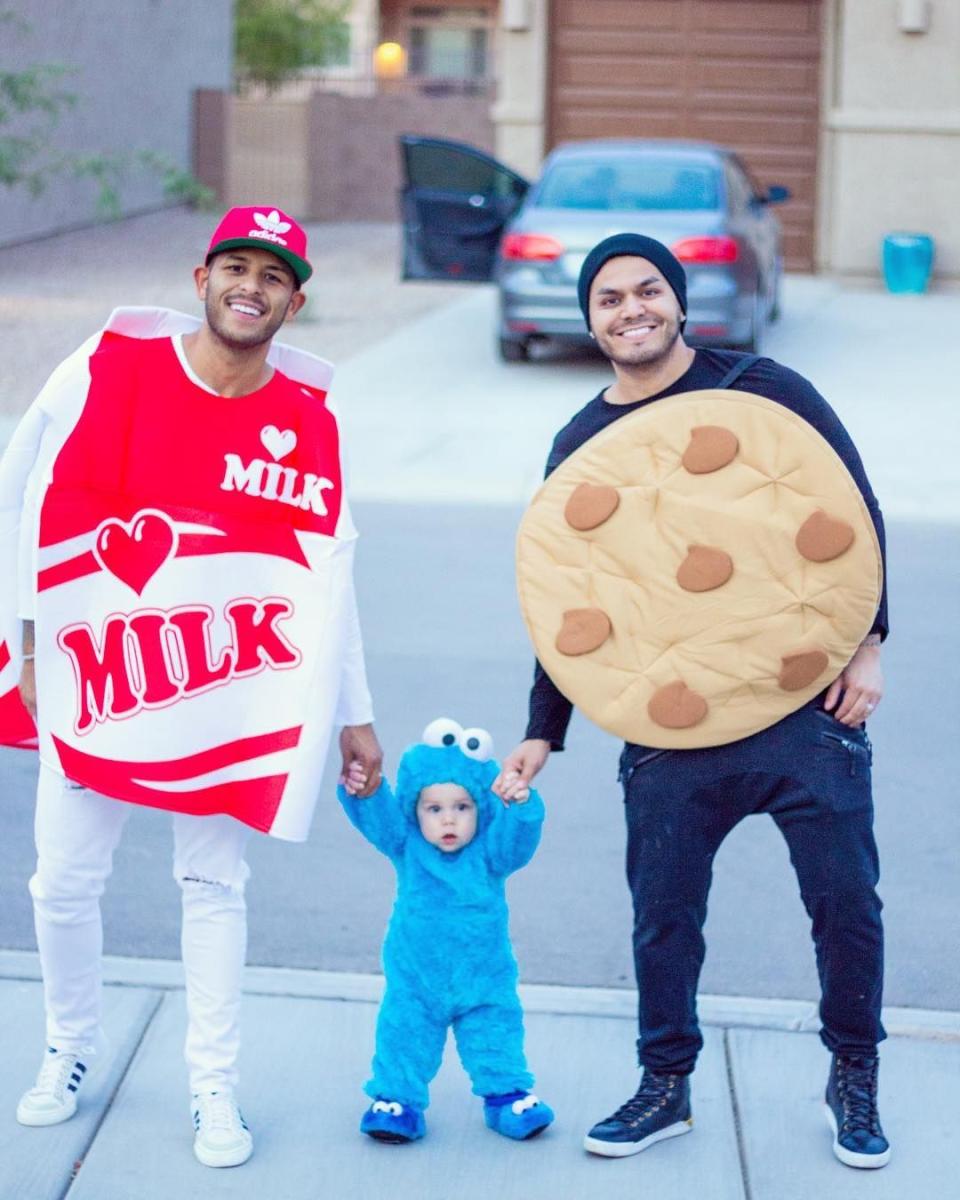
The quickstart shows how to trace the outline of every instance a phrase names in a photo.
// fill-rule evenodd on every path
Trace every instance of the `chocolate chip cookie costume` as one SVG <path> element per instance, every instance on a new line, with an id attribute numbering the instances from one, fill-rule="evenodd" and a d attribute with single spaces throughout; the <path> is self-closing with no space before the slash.
<path id="1" fill-rule="evenodd" d="M 517 967 L 509 941 L 504 879 L 529 861 L 538 845 L 544 812 L 542 800 L 534 790 L 525 803 L 505 806 L 489 789 L 500 768 L 489 756 L 489 735 L 440 720 L 428 726 L 424 742 L 409 747 L 399 762 L 395 793 L 385 780 L 371 797 L 357 800 L 338 788 L 338 796 L 352 824 L 395 865 L 399 887 L 382 952 L 387 987 L 379 1015 L 372 1077 L 365 1086 L 366 1094 L 423 1110 L 428 1104 L 428 1084 L 439 1069 L 448 1028 L 453 1028 L 460 1057 L 472 1081 L 474 1093 L 486 1097 L 528 1093 L 534 1084 L 524 1058 L 522 1013 L 517 993 Z M 420 790 L 437 782 L 454 782 L 469 792 L 477 806 L 477 831 L 472 841 L 456 852 L 447 852 L 424 840 L 414 815 Z"/>
<path id="2" fill-rule="evenodd" d="M 822 991 L 822 1041 L 834 1054 L 871 1054 L 885 1035 L 880 1021 L 883 945 L 871 788 L 872 749 L 864 727 L 845 726 L 823 709 L 823 695 L 866 633 L 888 634 L 882 517 L 854 444 L 831 408 L 804 377 L 766 358 L 700 348 L 685 373 L 661 393 L 632 404 L 610 405 L 600 392 L 557 435 L 548 461 L 546 482 L 523 522 L 518 541 L 518 578 L 524 612 L 538 656 L 526 735 L 562 750 L 573 704 L 626 740 L 620 763 L 627 828 L 627 877 L 634 903 L 634 953 L 638 990 L 640 1064 L 661 1073 L 690 1074 L 702 1044 L 694 1003 L 705 949 L 702 933 L 714 856 L 726 835 L 748 814 L 769 813 L 786 839 L 811 924 Z M 788 433 L 760 436 L 760 419 Z M 766 504 L 744 522 L 740 504 Z M 614 455 L 611 472 L 602 470 L 605 448 Z"/>
<path id="3" fill-rule="evenodd" d="M 520 528 L 517 553 L 520 600 L 540 661 L 553 681 L 594 722 L 632 742 L 673 749 L 717 745 L 756 733 L 799 707 L 836 678 L 872 626 L 883 584 L 879 545 L 866 503 L 836 452 L 812 426 L 777 402 L 747 392 L 707 389 L 667 398 L 636 410 L 591 439 L 555 470 L 533 501 Z"/>

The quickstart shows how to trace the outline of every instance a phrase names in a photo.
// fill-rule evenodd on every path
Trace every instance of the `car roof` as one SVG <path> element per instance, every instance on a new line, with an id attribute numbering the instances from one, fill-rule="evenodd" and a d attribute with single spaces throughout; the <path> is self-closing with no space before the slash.
<path id="1" fill-rule="evenodd" d="M 679 139 L 652 139 L 599 138 L 561 143 L 550 152 L 549 159 L 585 156 L 592 157 L 621 154 L 627 152 L 650 154 L 666 153 L 673 157 L 688 157 L 692 159 L 708 159 L 727 158 L 735 154 L 730 148 L 713 143 Z"/>

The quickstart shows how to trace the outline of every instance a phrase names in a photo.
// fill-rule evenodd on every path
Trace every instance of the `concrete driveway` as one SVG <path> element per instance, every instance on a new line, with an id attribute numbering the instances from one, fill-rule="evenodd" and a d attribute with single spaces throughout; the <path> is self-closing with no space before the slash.
<path id="1" fill-rule="evenodd" d="M 503 366 L 494 356 L 492 289 L 397 284 L 395 231 L 389 227 L 329 226 L 312 231 L 319 271 L 313 321 L 291 327 L 291 339 L 322 354 L 343 351 L 332 394 L 346 427 L 361 542 L 358 581 L 378 723 L 390 762 L 432 717 L 443 713 L 490 728 L 502 753 L 521 735 L 531 658 L 512 592 L 512 541 L 522 506 L 537 485 L 552 434 L 609 379 L 603 363 L 588 357 Z M 958 703 L 957 564 L 960 547 L 960 480 L 954 467 L 958 428 L 954 401 L 960 346 L 950 334 L 960 316 L 960 294 L 899 298 L 806 277 L 787 280 L 784 321 L 772 332 L 767 352 L 808 375 L 834 405 L 859 445 L 890 525 L 892 637 L 885 653 L 889 695 L 872 724 L 889 947 L 888 1002 L 952 1010 L 960 987 L 954 916 L 960 896 L 956 867 L 960 814 L 953 797 L 960 762 L 954 728 Z M 550 811 L 542 852 L 512 884 L 514 934 L 524 977 L 531 981 L 624 987 L 630 984 L 629 916 L 622 876 L 623 841 L 613 738 L 575 720 L 568 754 L 555 756 L 542 780 Z M 0 253 L 6 325 L 20 335 L 24 356 L 0 362 L 8 421 L 23 408 L 46 369 L 95 327 L 115 301 L 191 306 L 188 272 L 211 222 L 191 214 L 163 214 Z M 262 964 L 376 971 L 379 942 L 394 888 L 390 867 L 347 827 L 328 790 L 310 842 L 301 848 L 258 839 L 253 850 L 251 961 Z M 717 861 L 703 988 L 713 993 L 810 998 L 817 989 L 806 923 L 783 846 L 769 822 L 751 817 L 727 840 Z M 169 870 L 169 822 L 163 814 L 143 811 L 134 815 L 105 905 L 108 951 L 176 958 L 178 908 Z M 22 949 L 34 944 L 25 885 L 31 869 L 31 761 L 9 751 L 0 757 L 7 801 L 5 836 L 0 845 L 1 945 Z"/>

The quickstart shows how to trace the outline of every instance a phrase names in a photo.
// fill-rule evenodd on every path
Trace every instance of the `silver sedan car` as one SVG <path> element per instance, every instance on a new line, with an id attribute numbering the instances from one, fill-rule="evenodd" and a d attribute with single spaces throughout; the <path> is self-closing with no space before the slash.
<path id="1" fill-rule="evenodd" d="M 733 150 L 712 144 L 661 140 L 598 140 L 564 144 L 551 153 L 534 185 L 475 147 L 434 138 L 404 136 L 401 140 L 405 177 L 401 200 L 404 226 L 404 279 L 496 280 L 500 291 L 499 350 L 505 361 L 523 361 L 533 345 L 547 341 L 586 342 L 587 333 L 576 297 L 576 279 L 584 258 L 593 245 L 614 232 L 639 232 L 669 244 L 686 269 L 688 281 L 687 339 L 696 344 L 758 350 L 767 323 L 778 316 L 782 260 L 781 228 L 770 206 L 790 198 L 785 186 L 759 187 Z"/>

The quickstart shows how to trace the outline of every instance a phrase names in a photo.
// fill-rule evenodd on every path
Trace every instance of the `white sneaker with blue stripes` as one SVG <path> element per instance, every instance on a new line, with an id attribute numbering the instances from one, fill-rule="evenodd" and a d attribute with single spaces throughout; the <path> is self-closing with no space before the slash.
<path id="1" fill-rule="evenodd" d="M 20 1124 L 28 1126 L 49 1126 L 68 1120 L 75 1114 L 77 1107 L 77 1094 L 88 1069 L 77 1054 L 48 1047 L 35 1085 L 21 1097 L 16 1113 L 16 1119 Z"/>
<path id="2" fill-rule="evenodd" d="M 196 1094 L 192 1097 L 192 1113 L 195 1131 L 194 1152 L 199 1162 L 206 1166 L 219 1168 L 239 1166 L 248 1160 L 253 1150 L 252 1137 L 230 1090 Z"/>

